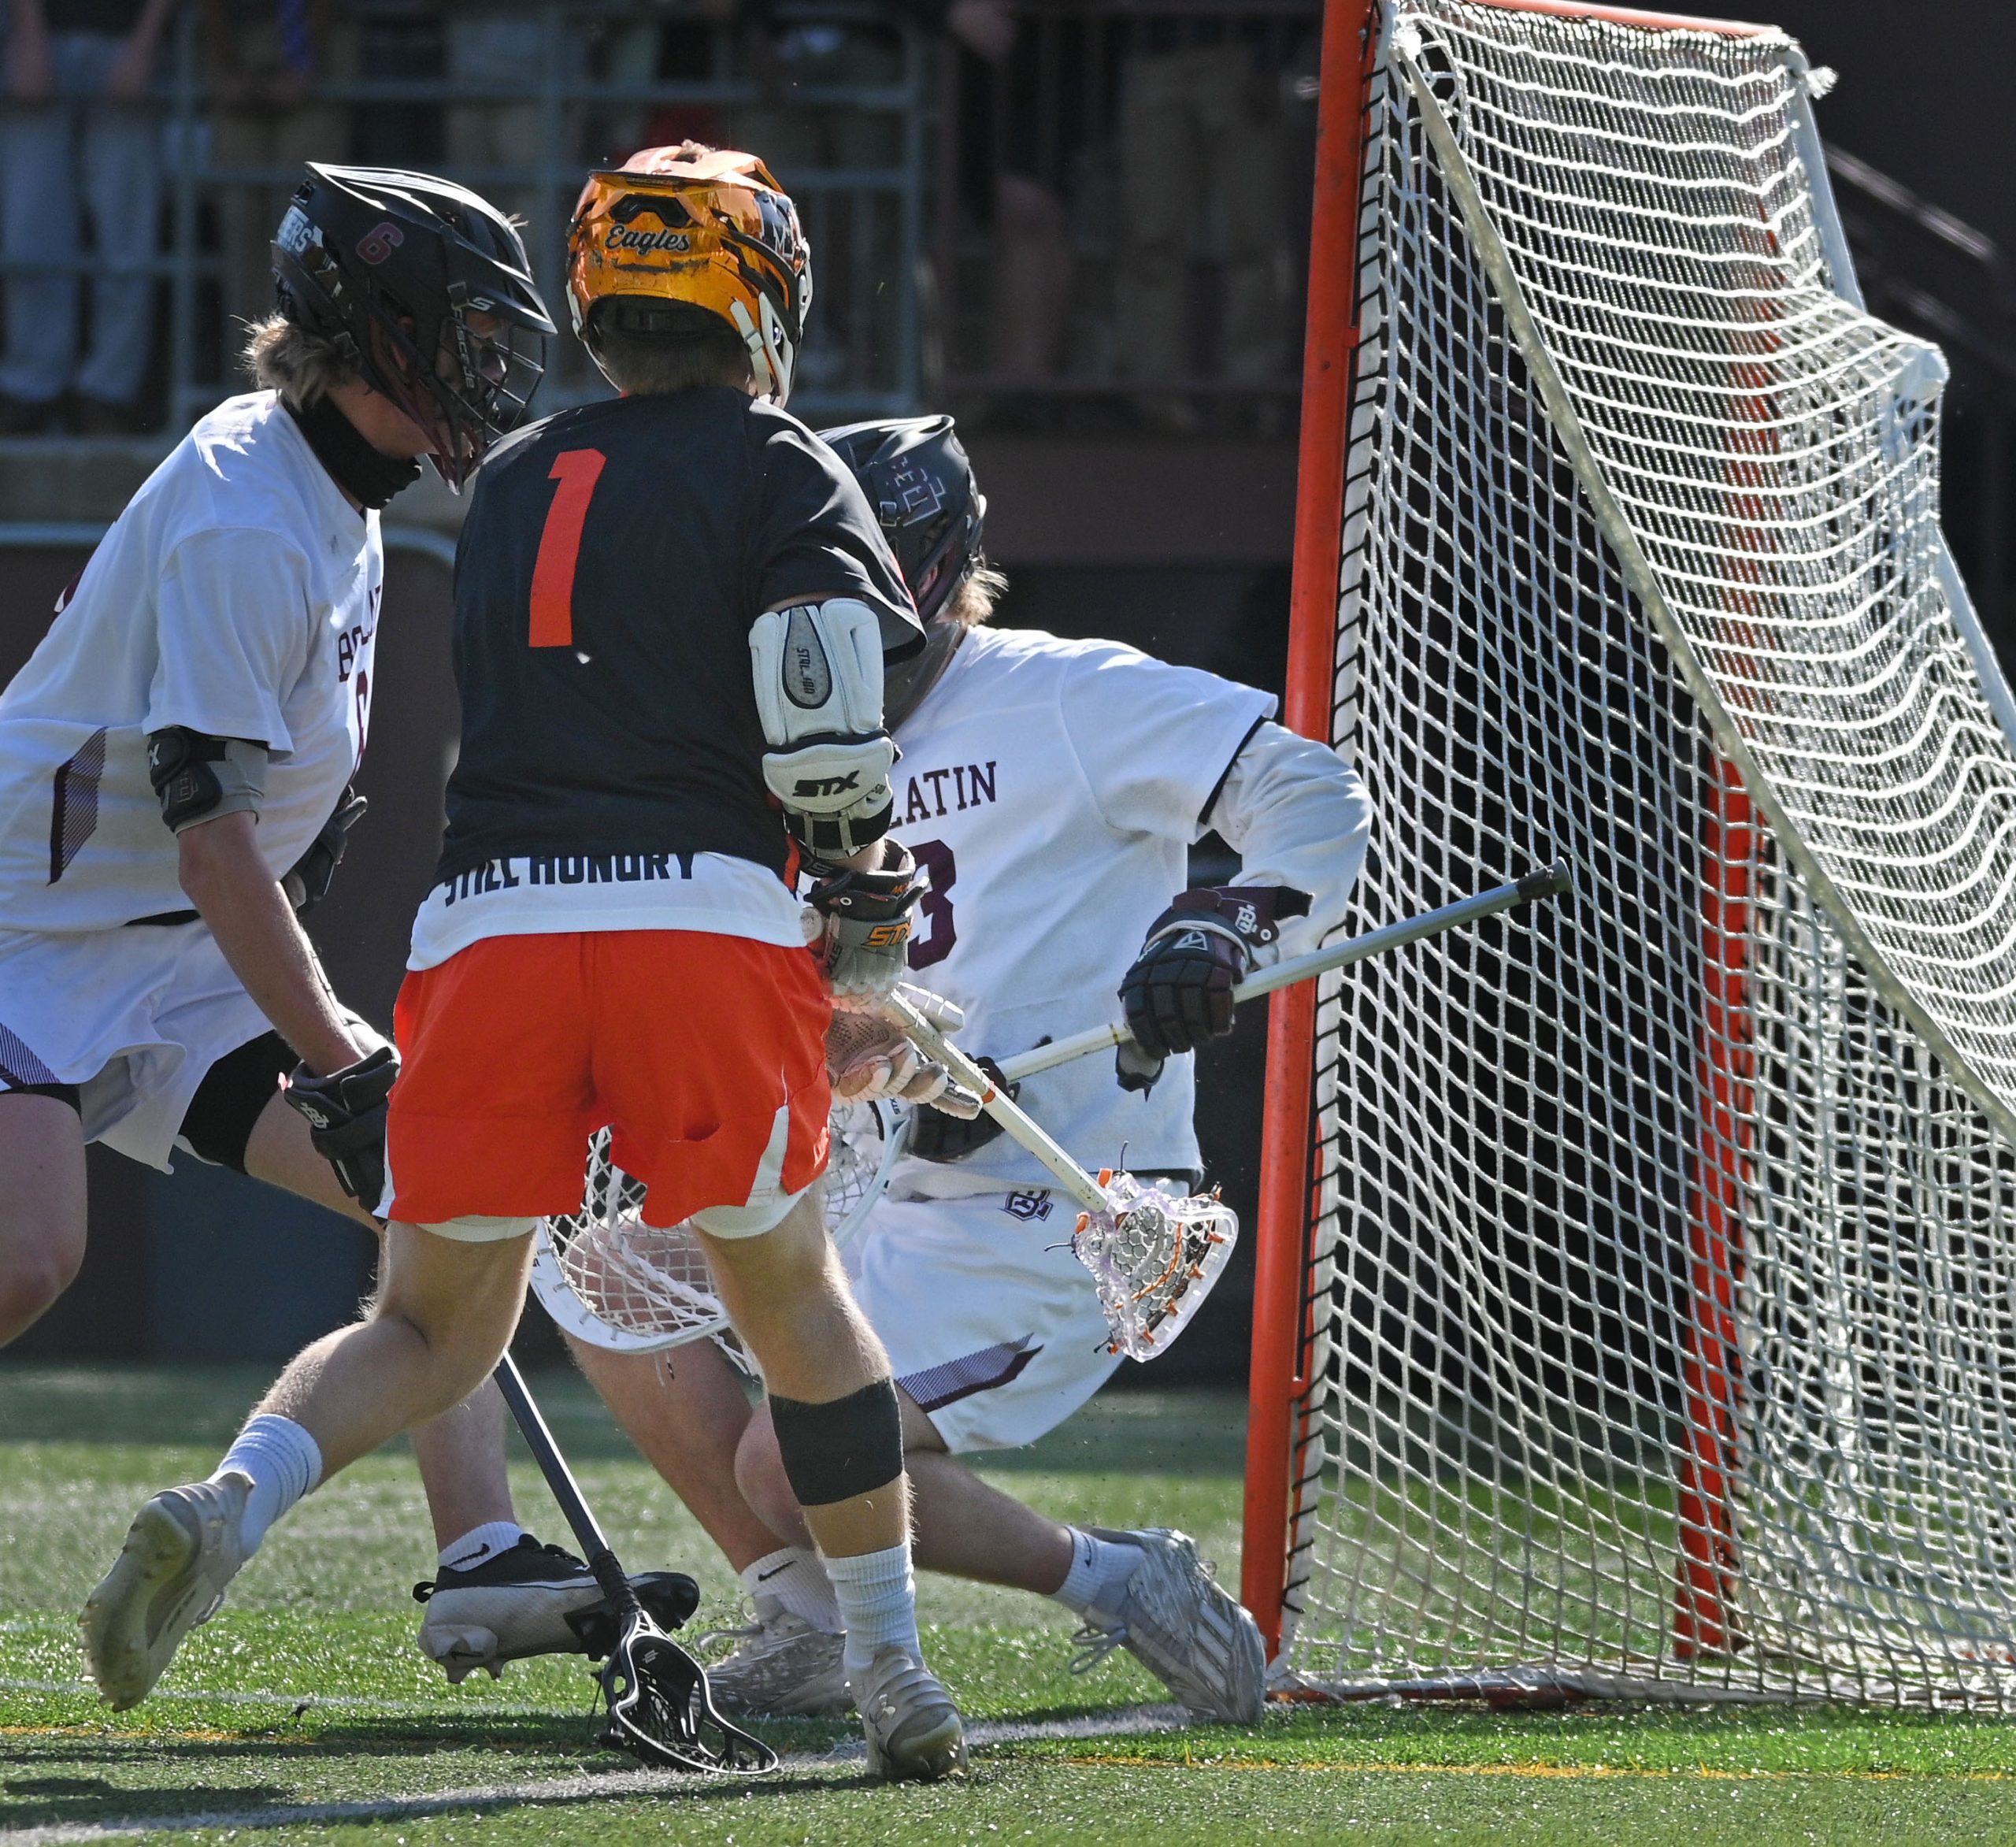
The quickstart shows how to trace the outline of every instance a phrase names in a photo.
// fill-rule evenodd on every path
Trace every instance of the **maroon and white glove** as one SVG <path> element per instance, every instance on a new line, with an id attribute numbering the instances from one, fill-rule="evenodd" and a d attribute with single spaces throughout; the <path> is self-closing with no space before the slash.
<path id="1" fill-rule="evenodd" d="M 1181 893 L 1151 926 L 1141 951 L 1125 974 L 1119 992 L 1133 1044 L 1120 1048 L 1116 1074 L 1123 1089 L 1147 1091 L 1159 1078 L 1164 1060 L 1233 1030 L 1233 988 L 1257 966 L 1259 952 L 1278 941 L 1281 921 L 1308 914 L 1309 895 L 1283 885 L 1196 888 Z"/>

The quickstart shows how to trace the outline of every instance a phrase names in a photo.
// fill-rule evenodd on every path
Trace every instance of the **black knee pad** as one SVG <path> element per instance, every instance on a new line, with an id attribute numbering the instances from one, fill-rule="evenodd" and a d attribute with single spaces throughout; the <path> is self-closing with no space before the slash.
<path id="1" fill-rule="evenodd" d="M 843 1500 L 887 1486 L 903 1472 L 903 1450 L 899 1405 L 893 1379 L 886 1377 L 839 1400 L 811 1404 L 772 1395 L 769 1401 L 783 1469 L 800 1506 L 814 1508 Z"/>

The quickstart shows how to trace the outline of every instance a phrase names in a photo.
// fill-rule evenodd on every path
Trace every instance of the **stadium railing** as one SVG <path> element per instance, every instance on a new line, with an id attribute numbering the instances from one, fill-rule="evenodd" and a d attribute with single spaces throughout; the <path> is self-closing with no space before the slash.
<path id="1" fill-rule="evenodd" d="M 595 125 L 621 111 L 647 130 L 685 119 L 732 126 L 738 113 L 778 106 L 780 97 L 749 73 L 734 27 L 709 22 L 694 9 L 550 0 L 524 12 L 539 20 L 547 51 L 517 80 L 475 83 L 434 74 L 369 75 L 317 83 L 313 98 L 350 111 L 354 143 L 362 112 L 406 108 L 424 125 L 430 112 L 475 106 L 536 105 L 539 132 L 514 165 L 461 165 L 427 150 L 424 130 L 413 155 L 373 147 L 379 163 L 426 166 L 490 195 L 528 202 L 527 237 L 535 269 L 559 318 L 566 220 L 589 165 L 627 149 L 589 144 Z M 923 372 L 919 291 L 911 283 L 923 257 L 930 106 L 931 42 L 882 7 L 832 0 L 810 7 L 783 0 L 771 13 L 773 29 L 788 32 L 795 21 L 876 29 L 891 52 L 886 81 L 799 83 L 788 96 L 794 118 L 842 114 L 880 120 L 891 158 L 864 167 L 802 163 L 782 175 L 799 207 L 816 254 L 813 321 L 794 406 L 818 421 L 902 412 L 920 401 Z M 161 279 L 166 377 L 150 380 L 165 426 L 177 432 L 237 385 L 232 331 L 224 326 L 220 281 L 233 253 L 220 248 L 220 201 L 232 187 L 283 197 L 298 166 L 220 165 L 210 158 L 212 100 L 206 88 L 197 20 L 185 9 L 170 41 L 154 95 L 161 118 L 165 206 L 158 255 L 139 268 Z M 705 35 L 702 74 L 669 80 L 623 80 L 595 71 L 591 42 L 624 24 L 656 32 L 676 26 Z M 563 339 L 539 403 L 547 411 L 605 390 Z M 0 277 L 58 269 L 89 277 L 97 261 L 89 250 L 67 260 L 0 259 Z M 332 146 L 327 159 L 358 158 L 350 146 Z"/>

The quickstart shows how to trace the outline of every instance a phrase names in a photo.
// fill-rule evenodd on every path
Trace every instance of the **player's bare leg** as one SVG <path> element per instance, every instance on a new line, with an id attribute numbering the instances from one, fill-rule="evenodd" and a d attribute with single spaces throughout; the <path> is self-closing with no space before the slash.
<path id="1" fill-rule="evenodd" d="M 463 1403 L 413 1429 L 409 1436 L 426 1491 L 437 1547 L 446 1549 L 471 1532 L 491 1522 L 515 1522 L 506 1471 L 506 1411 L 496 1386 L 487 1380 Z M 384 1229 L 375 1218 L 343 1192 L 329 1163 L 313 1147 L 306 1122 L 276 1096 L 261 1115 L 246 1146 L 246 1164 L 248 1174 L 343 1215 L 381 1237 Z"/>
<path id="2" fill-rule="evenodd" d="M 936 1778 L 965 1764 L 964 1733 L 955 1708 L 925 1665 L 917 1632 L 905 1474 L 889 1362 L 880 1341 L 854 1304 L 825 1228 L 819 1188 L 812 1188 L 771 1230 L 752 1237 L 702 1237 L 723 1305 L 764 1373 L 784 1466 L 825 1564 L 847 1625 L 844 1670 L 867 1734 L 871 1771 L 897 1778 Z"/>
<path id="3" fill-rule="evenodd" d="M 670 1487 L 739 1573 L 776 1549 L 777 1538 L 751 1509 L 734 1483 L 736 1450 L 752 1412 L 736 1370 L 710 1340 L 693 1342 L 662 1354 L 616 1353 L 569 1338 L 568 1343 L 576 1362 L 632 1441 Z"/>
<path id="4" fill-rule="evenodd" d="M 1072 1567 L 1073 1546 L 1070 1530 L 991 1486 L 950 1455 L 934 1426 L 900 1389 L 907 1471 L 911 1480 L 914 1556 L 919 1568 L 1047 1596 L 1055 1594 Z M 793 1543 L 810 1543 L 806 1526 L 782 1468 L 765 1410 L 754 1413 L 737 1456 L 737 1476 L 743 1493 L 768 1529 Z"/>
<path id="5" fill-rule="evenodd" d="M 379 1294 L 365 1320 L 324 1337 L 298 1354 L 259 1407 L 215 1475 L 152 1497 L 136 1516 L 119 1559 L 87 1600 L 81 1622 L 89 1668 L 106 1701 L 122 1710 L 145 1698 L 188 1631 L 216 1611 L 231 1580 L 276 1519 L 314 1486 L 398 1433 L 457 1404 L 494 1369 L 517 1323 L 530 1260 L 529 1234 L 483 1244 L 459 1241 L 396 1222 L 388 1229 Z"/>
<path id="6" fill-rule="evenodd" d="M 1253 1723 L 1264 1696 L 1265 1652 L 1252 1620 L 1216 1582 L 1187 1536 L 1165 1529 L 1116 1530 L 1065 1526 L 984 1482 L 953 1456 L 929 1419 L 903 1394 L 905 1462 L 912 1485 L 915 1559 L 920 1568 L 1031 1592 L 1061 1602 L 1084 1619 L 1079 1667 L 1091 1667 L 1120 1645 L 1140 1657 L 1199 1717 Z M 746 1430 L 738 1457 L 737 1478 L 745 1496 L 772 1530 L 789 1539 L 804 1530 L 765 1415 L 759 1411 Z"/>
<path id="7" fill-rule="evenodd" d="M 387 1229 L 379 1292 L 365 1320 L 313 1342 L 291 1364 L 254 1413 L 285 1417 L 308 1430 L 321 1452 L 324 1479 L 403 1431 L 452 1408 L 487 1378 L 506 1348 L 521 1309 L 531 1256 L 530 1236 L 472 1244 L 395 1222 Z"/>
<path id="8" fill-rule="evenodd" d="M 735 1649 L 709 1667 L 710 1687 L 722 1711 L 795 1716 L 832 1716 L 853 1709 L 844 1675 L 842 1617 L 833 1590 L 792 1501 L 793 1535 L 786 1544 L 759 1519 L 735 1483 L 736 1452 L 752 1415 L 740 1374 L 711 1339 L 690 1342 L 661 1354 L 618 1353 L 569 1339 L 576 1360 L 632 1441 L 680 1498 L 736 1571 L 753 1607 L 754 1622 L 732 1632 Z"/>
<path id="9" fill-rule="evenodd" d="M 87 1211 L 84 1146 L 79 1113 L 66 1102 L 49 1096 L 0 1093 L 0 1348 L 29 1328 L 66 1289 L 82 1263 L 86 1244 Z"/>

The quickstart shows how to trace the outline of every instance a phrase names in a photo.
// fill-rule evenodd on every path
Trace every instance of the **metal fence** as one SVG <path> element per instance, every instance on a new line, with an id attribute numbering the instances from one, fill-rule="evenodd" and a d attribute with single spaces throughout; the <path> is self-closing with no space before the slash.
<path id="1" fill-rule="evenodd" d="M 933 229 L 935 269 L 943 283 L 942 388 L 958 402 L 1022 400 L 1023 418 L 1181 432 L 1214 427 L 1284 428 L 1296 395 L 1314 128 L 1316 32 L 1321 8 L 1312 0 L 1023 0 L 1013 50 L 993 64 L 965 56 L 944 91 Z"/>
<path id="2" fill-rule="evenodd" d="M 815 299 L 794 407 L 817 420 L 888 414 L 949 401 L 969 415 L 1017 402 L 1040 421 L 1072 421 L 1070 406 L 1106 404 L 1107 421 L 1164 429 L 1284 425 L 1294 400 L 1313 114 L 1314 0 L 1031 0 L 1014 8 L 1013 44 L 993 60 L 917 28 L 900 8 L 841 0 L 782 0 L 738 24 L 691 0 L 554 0 L 506 8 L 366 0 L 345 16 L 346 50 L 302 100 L 284 160 L 217 88 L 192 9 L 177 22 L 155 90 L 162 203 L 156 254 L 125 269 L 157 278 L 159 312 L 147 391 L 153 420 L 178 430 L 235 385 L 236 321 L 259 309 L 263 244 L 306 157 L 422 167 L 460 179 L 524 217 L 536 273 L 557 299 L 569 211 L 589 165 L 684 133 L 762 151 L 799 202 L 814 251 Z M 539 401 L 547 411 L 602 390 L 584 355 L 563 339 Z M 97 272 L 98 258 L 17 253 L 0 259 L 0 277 Z M 324 140 L 301 145 L 309 119 L 329 124 Z"/>
<path id="3" fill-rule="evenodd" d="M 450 9 L 444 33 L 438 15 L 361 11 L 354 17 L 352 69 L 314 86 L 312 106 L 339 112 L 343 129 L 308 157 L 421 166 L 464 182 L 522 216 L 535 270 L 558 310 L 568 217 L 587 169 L 662 135 L 712 129 L 703 139 L 789 145 L 772 161 L 799 205 L 814 251 L 816 291 L 794 406 L 818 419 L 897 413 L 919 402 L 923 376 L 920 295 L 914 280 L 923 258 L 933 43 L 871 6 L 778 7 L 770 28 L 787 53 L 795 41 L 811 49 L 796 60 L 750 56 L 750 35 L 686 10 L 552 0 L 536 8 Z M 256 256 L 300 172 L 299 161 L 228 161 L 217 157 L 223 112 L 208 91 L 196 18 L 185 9 L 169 45 L 155 94 L 165 199 L 158 254 L 125 270 L 158 277 L 166 325 L 150 392 L 170 428 L 182 428 L 238 384 L 232 271 Z M 513 70 L 458 71 L 452 29 L 458 9 L 491 25 L 508 20 L 529 53 Z M 606 391 L 571 341 L 561 341 L 538 403 L 542 413 Z M 510 132 L 502 158 L 457 161 L 443 128 L 490 113 Z M 0 276 L 98 272 L 95 255 L 0 259 Z"/>

